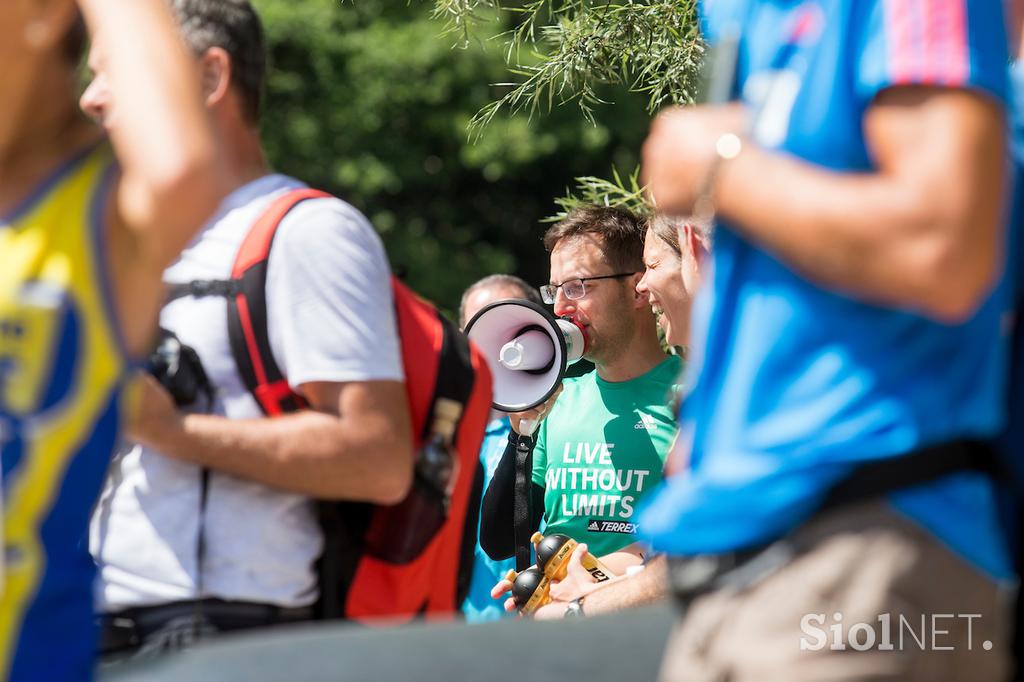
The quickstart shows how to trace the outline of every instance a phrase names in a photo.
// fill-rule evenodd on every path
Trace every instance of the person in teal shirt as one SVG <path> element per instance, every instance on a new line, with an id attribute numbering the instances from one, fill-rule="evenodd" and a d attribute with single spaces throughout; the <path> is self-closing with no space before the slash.
<path id="1" fill-rule="evenodd" d="M 564 381 L 561 394 L 539 430 L 533 461 L 532 483 L 544 489 L 544 518 L 547 533 L 560 533 L 587 544 L 593 554 L 600 556 L 618 551 L 635 542 L 636 508 L 640 500 L 661 481 L 664 464 L 676 433 L 675 416 L 669 400 L 681 369 L 679 356 L 666 356 L 656 366 L 637 378 L 621 382 L 606 381 L 596 372 Z"/>
<path id="2" fill-rule="evenodd" d="M 545 233 L 545 245 L 551 255 L 550 283 L 540 291 L 557 316 L 570 317 L 584 328 L 588 341 L 584 357 L 594 362 L 595 372 L 563 381 L 561 394 L 537 410 L 511 416 L 512 437 L 485 495 L 480 543 L 492 558 L 503 559 L 515 553 L 512 518 L 515 442 L 520 419 L 547 417 L 539 426 L 533 456 L 530 526 L 537 529 L 543 519 L 547 532 L 559 532 L 588 545 L 592 553 L 600 556 L 626 549 L 636 541 L 636 508 L 643 496 L 661 481 L 663 467 L 676 433 L 672 393 L 681 369 L 680 358 L 666 354 L 659 340 L 656 322 L 647 297 L 636 290 L 644 271 L 643 252 L 646 224 L 625 210 L 605 207 L 580 207 Z"/>

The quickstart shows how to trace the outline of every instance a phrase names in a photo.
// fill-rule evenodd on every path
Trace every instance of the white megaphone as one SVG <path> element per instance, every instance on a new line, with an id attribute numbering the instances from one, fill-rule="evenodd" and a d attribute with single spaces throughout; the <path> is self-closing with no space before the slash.
<path id="1" fill-rule="evenodd" d="M 567 319 L 557 319 L 539 305 L 525 300 L 501 300 L 485 306 L 466 324 L 465 333 L 484 353 L 493 377 L 493 407 L 504 412 L 521 412 L 540 405 L 552 395 L 560 383 L 568 365 L 580 359 L 585 352 L 587 340 L 583 329 L 579 324 Z"/>

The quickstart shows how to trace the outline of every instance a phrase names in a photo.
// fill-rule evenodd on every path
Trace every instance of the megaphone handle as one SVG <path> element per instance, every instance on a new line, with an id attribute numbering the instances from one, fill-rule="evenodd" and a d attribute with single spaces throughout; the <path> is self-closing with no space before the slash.
<path id="1" fill-rule="evenodd" d="M 519 427 L 518 431 L 521 436 L 532 437 L 540 423 L 540 419 L 534 419 L 524 418 L 519 421 Z"/>

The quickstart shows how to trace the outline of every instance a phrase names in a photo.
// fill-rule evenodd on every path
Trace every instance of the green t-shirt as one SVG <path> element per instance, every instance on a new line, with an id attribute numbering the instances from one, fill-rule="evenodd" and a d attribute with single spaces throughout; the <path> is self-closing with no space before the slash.
<path id="1" fill-rule="evenodd" d="M 676 433 L 676 422 L 672 404 L 682 365 L 678 356 L 669 356 L 649 372 L 630 381 L 613 383 L 602 380 L 595 371 L 580 377 L 564 380 L 562 392 L 549 415 L 541 424 L 533 457 L 533 482 L 545 487 L 545 533 L 561 533 L 589 545 L 590 552 L 598 556 L 618 550 L 635 541 L 636 524 L 633 519 L 639 500 L 662 480 L 662 470 Z"/>

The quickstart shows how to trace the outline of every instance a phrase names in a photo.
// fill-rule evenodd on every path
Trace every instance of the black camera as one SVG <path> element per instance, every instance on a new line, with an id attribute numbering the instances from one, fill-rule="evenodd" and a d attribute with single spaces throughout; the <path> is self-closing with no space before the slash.
<path id="1" fill-rule="evenodd" d="M 212 404 L 213 390 L 196 350 L 181 342 L 173 332 L 161 328 L 158 344 L 150 356 L 147 365 L 147 369 L 169 393 L 178 407 L 193 405 L 201 395 L 205 395 Z"/>

